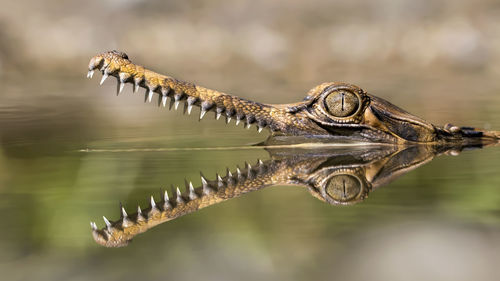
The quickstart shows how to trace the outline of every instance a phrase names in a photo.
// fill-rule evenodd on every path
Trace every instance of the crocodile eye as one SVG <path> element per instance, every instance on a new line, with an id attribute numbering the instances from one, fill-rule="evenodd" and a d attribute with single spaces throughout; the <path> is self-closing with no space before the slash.
<path id="1" fill-rule="evenodd" d="M 326 97 L 324 101 L 327 111 L 331 114 L 336 117 L 341 117 L 339 118 L 348 117 L 353 115 L 359 110 L 361 101 L 359 96 L 351 92 L 343 90 L 336 90 L 331 93 Z"/>
<path id="2" fill-rule="evenodd" d="M 362 191 L 362 187 L 360 181 L 356 178 L 350 175 L 343 174 L 332 177 L 328 180 L 325 190 L 328 195 L 333 199 L 340 202 L 348 202 L 357 197 L 358 194 Z"/>

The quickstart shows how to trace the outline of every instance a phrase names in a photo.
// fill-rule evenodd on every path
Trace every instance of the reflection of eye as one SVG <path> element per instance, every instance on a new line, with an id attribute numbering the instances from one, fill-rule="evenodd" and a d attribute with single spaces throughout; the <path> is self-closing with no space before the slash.
<path id="1" fill-rule="evenodd" d="M 352 115 L 357 112 L 360 106 L 360 98 L 356 95 L 348 91 L 338 90 L 339 91 L 334 91 L 327 96 L 324 101 L 326 108 L 330 114 L 336 117 L 348 117 Z"/>
<path id="2" fill-rule="evenodd" d="M 357 197 L 357 196 L 361 191 L 362 187 L 360 181 L 356 178 L 350 175 L 342 174 L 344 175 L 338 175 L 334 176 L 328 180 L 325 190 L 328 195 L 333 199 L 340 202 L 347 202 Z"/>

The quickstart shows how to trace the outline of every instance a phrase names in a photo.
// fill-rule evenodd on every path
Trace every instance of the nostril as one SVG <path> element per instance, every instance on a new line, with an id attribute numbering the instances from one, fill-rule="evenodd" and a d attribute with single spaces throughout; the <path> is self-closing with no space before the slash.
<path id="1" fill-rule="evenodd" d="M 114 50 L 110 52 L 125 59 L 128 59 L 128 55 L 126 53 L 115 50 Z"/>

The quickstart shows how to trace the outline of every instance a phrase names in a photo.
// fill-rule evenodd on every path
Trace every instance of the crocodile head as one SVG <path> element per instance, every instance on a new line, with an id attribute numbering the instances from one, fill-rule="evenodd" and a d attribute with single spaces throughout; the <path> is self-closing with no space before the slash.
<path id="1" fill-rule="evenodd" d="M 181 101 L 185 101 L 184 111 L 190 114 L 194 105 L 200 107 L 200 119 L 204 117 L 208 111 L 214 111 L 217 119 L 224 115 L 228 124 L 232 118 L 238 123 L 245 123 L 248 129 L 255 123 L 259 132 L 266 128 L 270 130 L 273 136 L 296 136 L 325 141 L 336 141 L 340 140 L 376 143 L 459 143 L 463 144 L 478 143 L 498 143 L 500 136 L 499 132 L 449 125 L 442 127 L 435 126 L 409 113 L 382 99 L 369 94 L 357 86 L 344 83 L 324 83 L 310 90 L 303 101 L 291 104 L 267 104 L 255 102 L 199 86 L 151 71 L 131 62 L 126 54 L 114 50 L 93 57 L 89 64 L 88 77 L 92 77 L 95 70 L 103 72 L 101 84 L 111 75 L 117 78 L 117 94 L 123 90 L 125 83 L 133 83 L 135 92 L 141 87 L 146 89 L 145 101 L 152 101 L 154 96 L 158 95 L 158 105 L 165 107 L 170 97 L 170 107 L 177 109 Z"/>

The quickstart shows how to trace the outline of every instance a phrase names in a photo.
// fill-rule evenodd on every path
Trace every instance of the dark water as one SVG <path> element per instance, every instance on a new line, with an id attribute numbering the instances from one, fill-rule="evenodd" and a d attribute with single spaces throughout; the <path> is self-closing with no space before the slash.
<path id="1" fill-rule="evenodd" d="M 119 202 L 130 212 L 138 206 L 148 207 L 150 194 L 159 202 L 161 191 L 173 185 L 185 190 L 184 179 L 191 180 L 196 187 L 201 184 L 200 171 L 212 181 L 217 173 L 225 175 L 226 168 L 235 171 L 237 165 L 243 167 L 245 162 L 270 161 L 273 156 L 264 149 L 249 146 L 266 138 L 267 134 L 245 129 L 213 120 L 198 122 L 196 115 L 185 119 L 180 112 L 170 112 L 141 104 L 142 98 L 127 93 L 117 99 L 113 94 L 114 86 L 98 90 L 94 84 L 75 92 L 73 85 L 82 81 L 60 84 L 45 81 L 43 95 L 36 94 L 35 88 L 6 88 L 0 107 L 1 142 L 0 153 L 0 271 L 7 280 L 155 280 L 159 279 L 190 280 L 305 280 L 316 279 L 367 280 L 495 280 L 499 273 L 500 251 L 500 199 L 499 148 L 495 147 L 463 152 L 457 156 L 443 155 L 370 192 L 368 198 L 351 206 L 334 206 L 317 199 L 304 187 L 277 185 L 258 190 L 162 224 L 135 238 L 129 246 L 116 249 L 102 247 L 93 241 L 89 221 L 96 221 L 100 228 L 104 226 L 103 215 L 112 220 L 120 219 Z M 490 103 L 469 104 L 469 112 L 483 112 L 466 125 L 486 125 L 499 129 L 498 97 Z"/>

